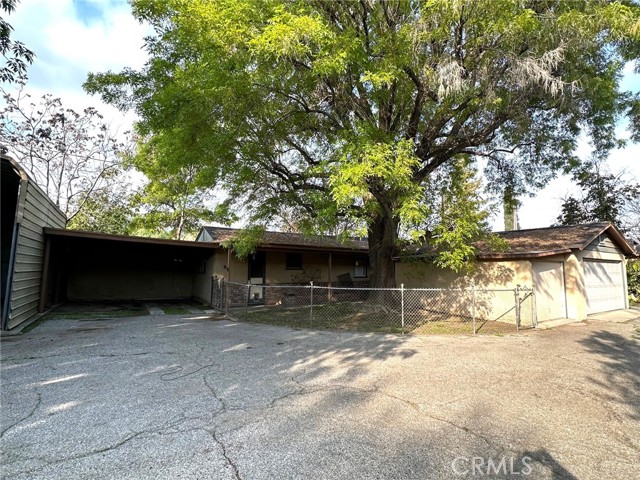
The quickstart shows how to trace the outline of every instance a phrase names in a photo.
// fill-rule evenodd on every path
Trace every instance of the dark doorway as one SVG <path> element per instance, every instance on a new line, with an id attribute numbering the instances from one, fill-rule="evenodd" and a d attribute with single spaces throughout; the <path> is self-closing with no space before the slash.
<path id="1" fill-rule="evenodd" d="M 249 256 L 248 267 L 248 282 L 252 285 L 249 289 L 249 294 L 248 302 L 251 304 L 260 304 L 264 303 L 264 287 L 262 286 L 265 282 L 266 264 L 266 252 L 259 251 Z"/>

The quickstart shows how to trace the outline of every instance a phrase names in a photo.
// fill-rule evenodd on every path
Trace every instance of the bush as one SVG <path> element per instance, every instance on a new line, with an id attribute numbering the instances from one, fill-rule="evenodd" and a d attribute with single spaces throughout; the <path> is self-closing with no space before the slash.
<path id="1" fill-rule="evenodd" d="M 635 259 L 629 261 L 627 265 L 627 283 L 628 287 L 629 299 L 631 304 L 640 304 L 640 259 Z"/>

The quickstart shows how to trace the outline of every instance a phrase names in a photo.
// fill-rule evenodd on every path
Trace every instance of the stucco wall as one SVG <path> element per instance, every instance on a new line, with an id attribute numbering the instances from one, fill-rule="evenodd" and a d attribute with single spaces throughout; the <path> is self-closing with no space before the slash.
<path id="1" fill-rule="evenodd" d="M 405 297 L 410 301 L 419 302 L 425 310 L 449 312 L 457 317 L 468 318 L 472 317 L 474 304 L 477 318 L 511 323 L 515 321 L 515 298 L 512 290 L 518 284 L 530 287 L 532 283 L 531 264 L 527 259 L 522 261 L 478 262 L 473 271 L 466 274 L 440 268 L 431 263 L 420 261 L 400 262 L 396 263 L 396 281 L 398 285 L 403 284 L 405 288 L 468 289 L 476 285 L 475 301 L 473 302 L 473 292 L 468 291 L 408 292 Z M 498 289 L 506 291 L 494 291 L 490 289 Z"/>
<path id="2" fill-rule="evenodd" d="M 205 264 L 205 272 L 194 274 L 192 280 L 192 296 L 196 299 L 210 305 L 211 297 L 212 277 L 214 274 L 214 260 L 218 253 L 216 252 L 213 256 L 208 259 Z"/>
<path id="3" fill-rule="evenodd" d="M 302 270 L 294 270 L 286 269 L 286 252 L 274 251 L 269 251 L 267 254 L 267 262 L 266 271 L 267 283 L 305 283 L 312 280 L 319 283 L 334 282 L 338 282 L 338 276 L 342 274 L 349 273 L 353 280 L 360 280 L 354 277 L 355 261 L 358 255 L 332 254 L 331 263 L 331 279 L 329 279 L 329 254 L 316 252 L 303 252 Z"/>
<path id="4" fill-rule="evenodd" d="M 523 286 L 532 286 L 531 262 L 526 260 L 518 261 L 481 261 L 476 264 L 474 270 L 469 273 L 457 273 L 451 270 L 441 268 L 431 263 L 419 261 L 401 262 L 396 263 L 396 281 L 398 285 L 403 283 L 406 288 L 463 288 L 475 285 L 479 288 L 512 288 L 519 284 Z"/>
<path id="5" fill-rule="evenodd" d="M 88 271 L 75 271 L 70 274 L 67 286 L 67 295 L 69 300 L 114 300 L 135 299 L 139 300 L 191 298 L 192 292 L 193 274 L 184 272 L 176 272 L 172 273 L 164 272 L 160 273 L 154 270 L 142 271 L 135 270 L 125 271 L 118 269 L 110 270 L 106 268 L 102 269 L 94 268 Z"/>
<path id="6" fill-rule="evenodd" d="M 301 270 L 286 269 L 286 251 L 276 251 L 268 250 L 266 254 L 266 282 L 270 284 L 305 283 L 311 280 L 318 282 L 329 282 L 329 254 L 320 252 L 302 252 L 303 258 L 303 266 Z M 238 260 L 233 254 L 227 259 L 227 250 L 219 248 L 211 261 L 211 274 L 238 283 L 246 283 L 248 279 L 248 260 Z M 351 254 L 340 254 L 332 253 L 331 282 L 337 282 L 340 274 L 349 273 L 354 281 L 366 281 L 368 277 L 354 278 L 355 264 L 356 258 L 364 258 L 365 255 Z M 230 273 L 225 269 L 229 261 Z"/>

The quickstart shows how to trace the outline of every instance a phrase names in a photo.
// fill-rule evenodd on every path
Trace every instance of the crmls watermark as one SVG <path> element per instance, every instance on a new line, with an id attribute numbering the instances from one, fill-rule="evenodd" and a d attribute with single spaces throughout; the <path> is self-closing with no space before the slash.
<path id="1" fill-rule="evenodd" d="M 456 475 L 463 476 L 479 476 L 506 475 L 517 476 L 519 475 L 526 476 L 532 473 L 532 465 L 533 461 L 529 456 L 524 456 L 520 458 L 508 457 L 504 456 L 497 458 L 472 457 L 458 456 L 452 461 L 451 466 Z"/>

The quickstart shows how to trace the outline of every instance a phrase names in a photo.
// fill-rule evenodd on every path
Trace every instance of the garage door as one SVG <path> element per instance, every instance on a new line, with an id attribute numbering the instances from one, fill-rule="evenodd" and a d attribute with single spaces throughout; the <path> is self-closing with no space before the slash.
<path id="1" fill-rule="evenodd" d="M 618 261 L 603 261 L 584 259 L 584 265 L 585 285 L 587 300 L 587 313 L 589 314 L 625 308 L 625 294 L 622 263 Z"/>

